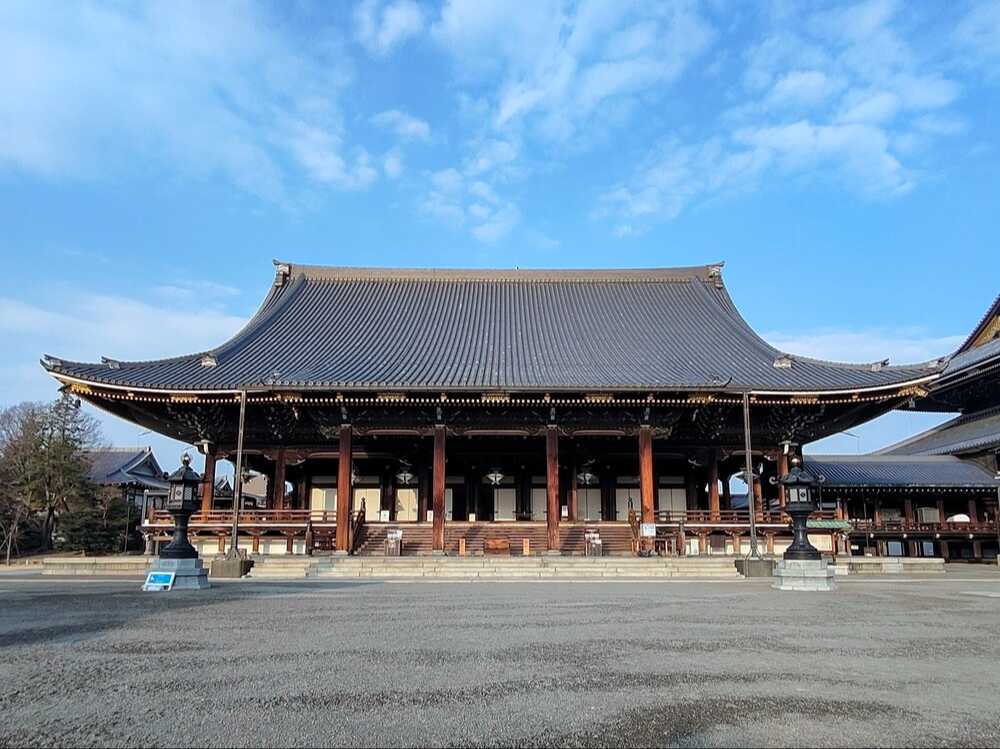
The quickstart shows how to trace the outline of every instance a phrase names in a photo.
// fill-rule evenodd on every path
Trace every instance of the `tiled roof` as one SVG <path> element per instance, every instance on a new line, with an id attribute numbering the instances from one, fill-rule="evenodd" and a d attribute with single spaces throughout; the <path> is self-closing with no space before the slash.
<path id="1" fill-rule="evenodd" d="M 804 465 L 812 474 L 826 477 L 822 487 L 922 487 L 959 488 L 980 487 L 995 490 L 1000 486 L 1000 480 L 978 464 L 950 456 L 826 455 L 804 457 Z"/>
<path id="2" fill-rule="evenodd" d="M 982 317 L 979 322 L 959 348 L 958 351 L 963 352 L 971 348 L 976 339 L 993 318 L 1000 314 L 1000 295 L 998 295 L 991 306 L 987 310 Z"/>
<path id="3" fill-rule="evenodd" d="M 960 416 L 908 439 L 884 449 L 880 454 L 913 455 L 939 455 L 978 452 L 1000 447 L 1000 407 Z"/>
<path id="4" fill-rule="evenodd" d="M 135 484 L 154 489 L 166 489 L 167 481 L 139 473 L 132 473 L 131 469 L 142 463 L 150 454 L 149 448 L 96 448 L 85 451 L 90 464 L 90 480 L 99 485 L 112 485 Z"/>
<path id="5" fill-rule="evenodd" d="M 276 282 L 258 313 L 232 340 L 208 352 L 150 362 L 75 363 L 46 358 L 44 365 L 53 373 L 93 383 L 168 390 L 312 389 L 505 390 L 655 390 L 686 389 L 780 391 L 845 391 L 896 385 L 933 375 L 941 364 L 898 366 L 838 364 L 783 354 L 758 337 L 739 314 L 723 285 L 719 266 L 638 270 L 509 271 L 330 268 L 279 264 Z"/>
<path id="6" fill-rule="evenodd" d="M 978 347 L 966 350 L 951 357 L 943 371 L 942 380 L 966 373 L 976 367 L 991 364 L 1000 364 L 1000 338 L 988 342 Z"/>

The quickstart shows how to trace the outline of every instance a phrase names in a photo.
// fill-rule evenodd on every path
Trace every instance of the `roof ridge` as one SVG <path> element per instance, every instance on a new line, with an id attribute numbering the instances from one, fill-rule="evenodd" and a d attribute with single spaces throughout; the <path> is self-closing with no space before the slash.
<path id="1" fill-rule="evenodd" d="M 722 262 L 711 264 L 691 266 L 637 268 L 418 268 L 377 267 L 373 266 L 332 266 L 285 263 L 276 260 L 277 273 L 293 277 L 298 276 L 313 280 L 378 280 L 395 281 L 418 280 L 467 282 L 471 281 L 510 282 L 562 282 L 566 283 L 603 282 L 637 282 L 658 283 L 696 280 L 721 282 Z"/>
<path id="2" fill-rule="evenodd" d="M 952 355 L 954 357 L 970 349 L 971 345 L 981 332 L 988 320 L 1000 312 L 1000 295 L 999 293 L 993 302 L 982 315 L 979 321 L 960 346 Z"/>
<path id="3" fill-rule="evenodd" d="M 863 454 L 804 454 L 804 461 L 829 462 L 916 462 L 968 462 L 956 456 L 950 455 L 906 454 L 890 454 L 867 453 Z"/>

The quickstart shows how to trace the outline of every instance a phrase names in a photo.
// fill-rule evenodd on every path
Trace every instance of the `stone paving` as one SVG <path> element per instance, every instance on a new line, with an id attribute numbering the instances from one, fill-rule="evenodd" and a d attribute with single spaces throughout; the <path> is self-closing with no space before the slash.
<path id="1" fill-rule="evenodd" d="M 833 593 L 795 593 L 772 590 L 769 581 L 511 582 L 234 581 L 200 592 L 140 593 L 137 580 L 60 579 L 0 574 L 0 746 L 371 746 L 484 745 L 507 746 L 800 746 L 976 746 L 1000 744 L 1000 572 L 970 565 L 933 580 L 844 578 Z"/>

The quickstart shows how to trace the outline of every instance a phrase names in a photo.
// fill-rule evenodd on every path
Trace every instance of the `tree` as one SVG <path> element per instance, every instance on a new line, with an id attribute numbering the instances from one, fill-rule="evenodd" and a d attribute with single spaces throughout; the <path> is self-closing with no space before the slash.
<path id="1" fill-rule="evenodd" d="M 0 411 L 0 519 L 3 547 L 8 562 L 18 543 L 26 524 L 37 520 L 41 525 L 40 549 L 51 549 L 56 521 L 59 513 L 67 510 L 72 505 L 94 500 L 95 488 L 89 479 L 89 464 L 84 450 L 97 444 L 99 433 L 97 422 L 81 410 L 79 400 L 65 393 L 52 404 L 24 403 Z"/>
<path id="2" fill-rule="evenodd" d="M 31 516 L 33 506 L 41 491 L 42 469 L 39 456 L 43 448 L 43 427 L 45 420 L 45 408 L 42 404 L 22 403 L 0 411 L 0 522 L 2 526 L 4 554 L 8 565 L 11 556 L 17 549 L 25 524 Z"/>
<path id="3" fill-rule="evenodd" d="M 99 487 L 91 499 L 78 502 L 71 502 L 67 511 L 60 516 L 56 541 L 56 547 L 61 550 L 83 551 L 90 553 L 110 553 L 122 550 L 125 533 L 131 532 L 128 503 L 123 493 L 118 487 Z"/>

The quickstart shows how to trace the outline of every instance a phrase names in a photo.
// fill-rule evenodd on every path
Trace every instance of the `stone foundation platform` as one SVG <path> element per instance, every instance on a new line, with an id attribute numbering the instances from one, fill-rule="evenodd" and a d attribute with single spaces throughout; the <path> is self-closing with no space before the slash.
<path id="1" fill-rule="evenodd" d="M 831 591 L 836 589 L 834 578 L 835 572 L 825 559 L 818 560 L 782 560 L 777 566 L 774 572 L 775 580 L 771 587 L 781 590 L 802 591 Z"/>

